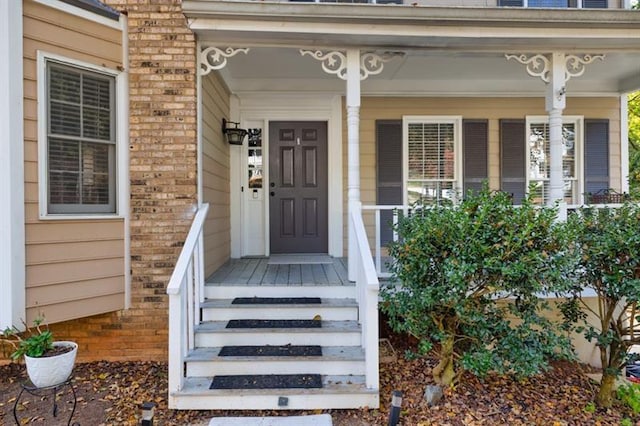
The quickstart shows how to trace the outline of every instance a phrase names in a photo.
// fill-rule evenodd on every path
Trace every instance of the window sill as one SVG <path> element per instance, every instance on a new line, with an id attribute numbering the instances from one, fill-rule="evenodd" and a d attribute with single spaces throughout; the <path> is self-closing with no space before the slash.
<path id="1" fill-rule="evenodd" d="M 101 220 L 99 221 L 108 220 L 123 220 L 125 215 L 117 214 L 48 214 L 46 215 L 40 215 L 39 219 L 43 221 L 58 221 L 56 220 L 64 221 L 62 220 L 71 221 L 80 221 Z"/>

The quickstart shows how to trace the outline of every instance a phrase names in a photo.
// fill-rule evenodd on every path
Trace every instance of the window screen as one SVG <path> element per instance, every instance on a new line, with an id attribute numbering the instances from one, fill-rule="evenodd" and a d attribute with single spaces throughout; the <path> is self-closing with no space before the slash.
<path id="1" fill-rule="evenodd" d="M 407 152 L 408 177 L 407 182 L 408 200 L 410 204 L 418 201 L 427 202 L 438 202 L 444 200 L 453 200 L 455 196 L 455 123 L 417 122 L 408 123 Z"/>
<path id="2" fill-rule="evenodd" d="M 114 91 L 115 81 L 113 77 L 48 61 L 47 66 L 47 83 L 48 105 L 47 137 L 48 195 L 48 213 L 61 214 L 115 213 L 115 112 Z"/>

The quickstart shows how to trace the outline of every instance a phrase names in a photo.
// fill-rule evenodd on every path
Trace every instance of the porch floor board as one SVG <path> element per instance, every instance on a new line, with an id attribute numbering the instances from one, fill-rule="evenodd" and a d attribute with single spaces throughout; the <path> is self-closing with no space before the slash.
<path id="1" fill-rule="evenodd" d="M 332 263 L 324 264 L 269 264 L 269 258 L 248 258 L 244 259 L 230 259 L 206 280 L 207 285 L 244 285 L 259 286 L 306 285 L 353 286 L 354 284 L 348 280 L 346 258 L 332 258 Z"/>

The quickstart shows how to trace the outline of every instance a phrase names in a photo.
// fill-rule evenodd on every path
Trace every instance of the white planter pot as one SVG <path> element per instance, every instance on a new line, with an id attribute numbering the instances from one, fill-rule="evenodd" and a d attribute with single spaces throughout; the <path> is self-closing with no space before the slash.
<path id="1" fill-rule="evenodd" d="M 57 385 L 66 381 L 71 374 L 75 361 L 78 346 L 75 342 L 65 341 L 52 342 L 54 347 L 67 346 L 73 347 L 73 350 L 63 354 L 50 357 L 40 357 L 36 358 L 25 355 L 25 362 L 28 375 L 32 383 L 39 388 Z"/>

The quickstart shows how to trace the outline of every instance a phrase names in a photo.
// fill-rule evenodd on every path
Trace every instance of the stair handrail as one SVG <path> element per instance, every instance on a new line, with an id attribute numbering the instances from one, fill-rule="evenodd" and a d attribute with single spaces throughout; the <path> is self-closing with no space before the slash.
<path id="1" fill-rule="evenodd" d="M 361 344 L 365 354 L 365 369 L 366 385 L 368 389 L 379 389 L 379 346 L 378 313 L 379 282 L 362 216 L 362 204 L 354 201 L 351 216 L 356 242 L 356 257 L 355 261 L 356 271 L 356 291 L 358 302 L 359 321 L 361 325 L 362 335 Z"/>
<path id="2" fill-rule="evenodd" d="M 203 230 L 210 204 L 205 203 L 201 205 L 195 215 L 165 292 L 169 295 L 168 363 L 168 381 L 169 407 L 174 409 L 175 405 L 172 394 L 184 388 L 184 361 L 188 351 L 194 349 L 195 339 L 195 328 L 200 319 L 199 306 L 204 293 Z"/>

